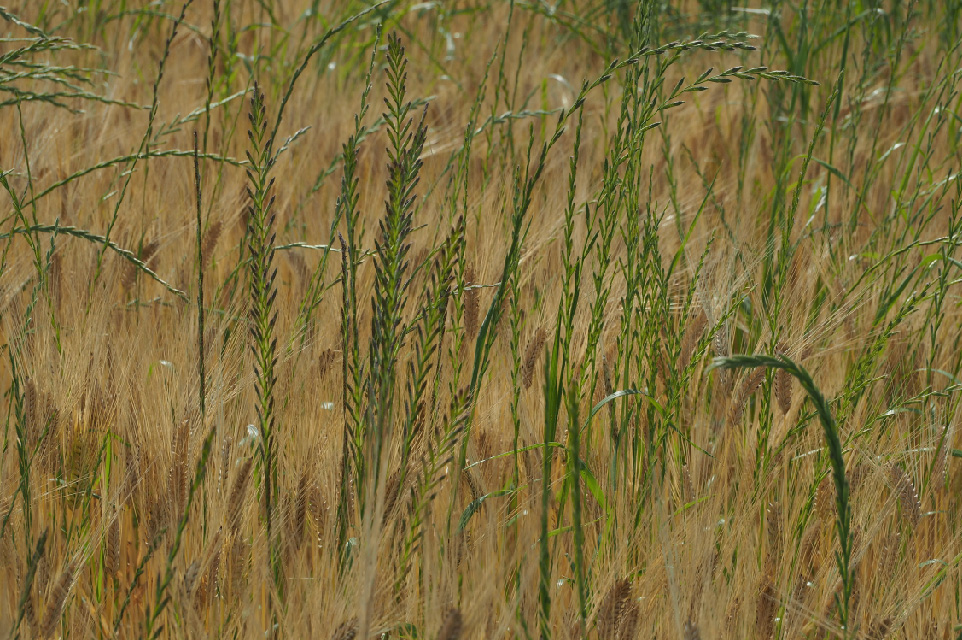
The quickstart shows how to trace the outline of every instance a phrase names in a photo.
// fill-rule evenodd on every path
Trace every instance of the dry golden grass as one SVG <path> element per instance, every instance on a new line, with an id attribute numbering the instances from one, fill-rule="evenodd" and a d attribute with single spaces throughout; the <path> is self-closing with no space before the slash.
<path id="1" fill-rule="evenodd" d="M 314 638 L 537 638 L 541 623 L 559 638 L 954 637 L 959 626 L 960 475 L 954 452 L 960 373 L 957 234 L 960 151 L 956 78 L 938 62 L 961 60 L 936 34 L 952 15 L 927 2 L 883 44 L 853 29 L 841 103 L 814 148 L 791 227 L 779 228 L 773 192 L 790 205 L 803 158 L 837 77 L 843 43 L 834 37 L 795 73 L 816 79 L 784 129 L 774 128 L 792 94 L 786 83 L 737 81 L 687 95 L 632 152 L 643 171 L 641 199 L 617 219 L 665 217 L 641 240 L 649 255 L 615 232 L 604 265 L 608 294 L 593 316 L 599 253 L 588 253 L 572 323 L 563 392 L 581 403 L 576 425 L 563 403 L 555 445 L 545 447 L 545 366 L 565 304 L 567 190 L 575 120 L 548 155 L 534 194 L 510 295 L 483 374 L 475 392 L 468 385 L 510 243 L 514 168 L 525 165 L 530 124 L 536 155 L 558 118 L 519 112 L 572 108 L 582 79 L 599 77 L 612 57 L 630 54 L 615 12 L 602 2 L 577 2 L 550 16 L 545 5 L 388 3 L 384 28 L 400 32 L 408 59 L 408 99 L 430 97 L 408 261 L 429 266 L 462 213 L 466 238 L 423 403 L 403 404 L 418 357 L 413 330 L 398 353 L 396 410 L 378 482 L 340 497 L 346 415 L 340 253 L 331 253 L 310 327 L 298 334 L 297 317 L 329 241 L 342 168 L 314 188 L 354 130 L 374 28 L 372 17 L 350 27 L 309 65 L 287 104 L 278 142 L 308 126 L 271 169 L 278 247 L 274 259 L 279 363 L 273 392 L 278 459 L 274 541 L 265 535 L 264 477 L 257 447 L 257 378 L 249 345 L 248 230 L 247 93 L 204 115 L 214 4 L 196 0 L 169 46 L 149 148 L 186 153 L 99 168 L 47 192 L 49 186 L 104 161 L 135 153 L 148 125 L 148 110 L 73 99 L 77 114 L 37 100 L 0 106 L 0 168 L 25 206 L 21 220 L 5 199 L 0 276 L 0 338 L 6 346 L 0 376 L 8 407 L 0 471 L 0 633 L 32 637 L 140 637 L 149 625 L 163 637 Z M 89 90 L 113 100 L 146 106 L 179 5 L 102 2 L 84 13 L 57 3 L 14 2 L 10 13 L 97 49 L 59 52 L 45 61 L 107 70 Z M 214 101 L 262 84 L 271 125 L 290 75 L 309 44 L 362 3 L 283 0 L 262 3 L 222 1 Z M 853 585 L 848 630 L 839 629 L 835 487 L 813 403 L 788 373 L 709 370 L 712 355 L 759 353 L 790 357 L 807 369 L 836 412 L 851 488 Z M 588 237 L 583 206 L 598 199 L 624 87 L 618 74 L 585 101 L 575 192 L 574 254 Z M 737 13 L 728 29 L 762 34 L 753 52 L 687 51 L 667 70 L 664 90 L 711 67 L 790 67 L 770 25 L 757 13 Z M 362 142 L 357 171 L 362 252 L 373 251 L 388 192 L 384 128 Z M 369 363 L 377 258 L 365 253 L 356 271 L 360 362 Z M 8 234 L 26 221 L 105 234 L 186 297 L 179 298 L 101 242 L 46 232 Z M 582 483 L 577 525 L 571 499 L 572 433 L 598 402 L 627 387 L 649 394 L 614 398 L 596 413 L 577 446 L 594 485 Z M 623 264 L 644 258 L 666 270 L 677 251 L 680 265 L 658 289 L 654 269 L 629 315 Z M 477 92 L 482 115 L 521 114 L 474 136 L 462 183 L 448 161 L 460 150 Z M 706 19 L 699 4 L 688 2 L 660 24 L 665 42 L 721 29 L 682 20 Z M 436 270 L 426 267 L 412 276 L 401 323 L 417 325 Z M 202 412 L 198 392 L 197 263 L 204 269 L 206 398 Z M 219 161 L 201 158 L 203 226 L 198 260 L 192 144 L 195 129 Z M 550 618 L 541 620 L 542 518 L 550 531 Z M 378 56 L 366 125 L 384 111 L 384 60 Z M 425 461 L 459 420 L 428 492 Z M 214 434 L 205 473 L 179 535 L 207 434 Z M 580 625 L 576 546 L 584 552 L 585 626 Z M 414 432 L 409 465 L 401 469 L 401 430 L 407 416 Z M 542 511 L 543 456 L 552 460 L 547 514 Z M 845 21 L 839 10 L 816 25 L 826 35 Z M 14 22 L 2 22 L 10 38 L 32 37 Z M 784 7 L 784 28 L 797 35 L 796 14 Z M 269 557 L 279 549 L 281 594 Z M 168 129 L 169 122 L 200 109 L 200 116 Z M 47 282 L 37 289 L 36 250 Z M 316 3 L 325 22 L 303 16 Z M 58 85 L 38 81 L 30 90 L 54 91 Z M 43 554 L 30 561 L 45 530 Z M 18 441 L 30 462 L 18 463 Z"/>

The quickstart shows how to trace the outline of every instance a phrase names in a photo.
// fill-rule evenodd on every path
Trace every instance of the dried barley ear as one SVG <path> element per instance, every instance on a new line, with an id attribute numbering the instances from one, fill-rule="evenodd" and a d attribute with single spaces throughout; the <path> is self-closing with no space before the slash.
<path id="1" fill-rule="evenodd" d="M 455 608 L 449 608 L 445 615 L 438 635 L 438 640 L 460 640 L 463 630 L 463 619 L 459 610 Z"/>
<path id="2" fill-rule="evenodd" d="M 638 605 L 633 596 L 631 582 L 627 579 L 617 579 L 609 589 L 601 604 L 597 620 L 598 640 L 627 640 L 636 636 L 640 620 L 640 611 Z"/>
<path id="3" fill-rule="evenodd" d="M 533 384 L 536 365 L 543 349 L 547 337 L 547 333 L 543 327 L 539 327 L 535 335 L 528 345 L 525 352 L 522 368 L 522 384 L 525 389 L 529 389 Z"/>
<path id="4" fill-rule="evenodd" d="M 921 504 L 916 486 L 907 472 L 897 465 L 893 464 L 889 468 L 889 475 L 894 487 L 903 519 L 913 526 L 918 524 L 921 514 Z"/>
<path id="5" fill-rule="evenodd" d="M 355 640 L 357 635 L 358 621 L 357 616 L 347 621 L 341 623 L 336 629 L 334 633 L 331 637 L 331 640 Z"/>
<path id="6" fill-rule="evenodd" d="M 479 291 L 477 287 L 475 271 L 472 265 L 466 269 L 465 276 L 464 307 L 464 313 L 465 331 L 468 338 L 473 340 L 477 337 L 478 329 L 479 307 Z"/>
<path id="7" fill-rule="evenodd" d="M 775 374 L 774 388 L 775 394 L 779 408 L 783 414 L 787 414 L 791 408 L 791 400 L 793 379 L 791 374 L 785 369 L 778 369 Z M 787 346 L 780 342 L 775 351 L 776 356 L 788 356 Z"/>

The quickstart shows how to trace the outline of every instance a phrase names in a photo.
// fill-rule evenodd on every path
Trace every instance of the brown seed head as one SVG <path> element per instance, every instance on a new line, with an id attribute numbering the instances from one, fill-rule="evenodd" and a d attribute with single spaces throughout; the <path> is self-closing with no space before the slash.
<path id="1" fill-rule="evenodd" d="M 458 640 L 461 636 L 463 628 L 463 621 L 462 616 L 459 610 L 455 608 L 450 608 L 446 613 L 438 635 L 438 640 Z"/>
<path id="2" fill-rule="evenodd" d="M 526 349 L 522 367 L 522 381 L 524 389 L 530 388 L 533 382 L 534 378 L 535 367 L 545 343 L 547 336 L 545 329 L 540 327 Z"/>

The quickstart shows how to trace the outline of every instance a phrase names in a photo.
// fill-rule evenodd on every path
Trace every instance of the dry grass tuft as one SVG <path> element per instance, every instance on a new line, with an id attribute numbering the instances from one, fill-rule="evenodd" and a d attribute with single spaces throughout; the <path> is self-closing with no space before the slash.
<path id="1" fill-rule="evenodd" d="M 953 560 L 962 554 L 962 475 L 954 472 L 962 365 L 956 346 L 962 319 L 956 300 L 962 206 L 958 122 L 952 115 L 962 61 L 959 3 L 916 0 L 865 13 L 863 1 L 780 3 L 776 21 L 755 11 L 716 11 L 720 2 L 681 0 L 649 17 L 646 3 L 571 0 L 556 12 L 539 3 L 386 3 L 295 0 L 68 3 L 9 0 L 0 10 L 5 35 L 0 60 L 0 345 L 6 428 L 0 466 L 0 637 L 312 637 L 367 640 L 376 636 L 663 638 L 824 637 L 846 626 L 852 636 L 930 638 L 958 624 Z M 848 461 L 852 508 L 836 514 L 836 483 Z M 773 361 L 804 363 L 804 372 L 718 369 Z"/>

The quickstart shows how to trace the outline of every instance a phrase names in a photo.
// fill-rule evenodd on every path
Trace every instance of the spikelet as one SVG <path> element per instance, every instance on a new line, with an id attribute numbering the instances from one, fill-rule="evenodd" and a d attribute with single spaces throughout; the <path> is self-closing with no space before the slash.
<path id="1" fill-rule="evenodd" d="M 51 303 L 57 316 L 60 316 L 62 271 L 63 271 L 61 254 L 57 250 L 50 259 L 49 268 L 46 279 Z"/>
<path id="2" fill-rule="evenodd" d="M 917 524 L 919 520 L 921 512 L 921 504 L 916 487 L 910 476 L 899 466 L 892 464 L 889 469 L 890 478 L 895 488 L 903 517 L 913 526 Z"/>
<path id="3" fill-rule="evenodd" d="M 214 552 L 211 558 L 207 569 L 196 590 L 194 601 L 195 610 L 200 614 L 207 610 L 210 600 L 216 589 L 216 580 L 220 567 L 221 548 L 219 536 L 210 544 L 214 545 Z"/>
<path id="4" fill-rule="evenodd" d="M 242 594 L 247 578 L 246 573 L 248 569 L 250 562 L 251 545 L 247 543 L 239 538 L 235 538 L 231 546 L 230 557 L 230 584 L 231 592 L 235 598 L 240 598 Z"/>
<path id="5" fill-rule="evenodd" d="M 949 455 L 952 448 L 953 433 L 948 426 L 943 426 L 942 430 L 936 442 L 936 446 L 938 450 L 932 469 L 932 482 L 939 488 L 943 488 L 948 485 Z"/>
<path id="6" fill-rule="evenodd" d="M 766 511 L 766 517 L 768 546 L 768 552 L 769 556 L 776 564 L 779 560 L 782 552 L 782 544 L 781 511 L 780 505 L 776 502 L 770 502 Z"/>
<path id="7" fill-rule="evenodd" d="M 104 558 L 104 568 L 105 574 L 109 577 L 113 577 L 116 573 L 119 567 L 120 547 L 120 513 L 116 511 L 107 530 L 105 541 Z"/>
<path id="8" fill-rule="evenodd" d="M 766 369 L 762 367 L 758 367 L 746 376 L 732 397 L 728 414 L 728 422 L 730 426 L 736 426 L 740 421 L 746 404 L 751 396 L 763 382 L 766 374 Z"/>
<path id="9" fill-rule="evenodd" d="M 143 245 L 140 256 L 140 260 L 146 264 L 149 269 L 156 272 L 158 264 L 158 251 L 160 247 L 159 242 L 155 241 L 151 241 Z"/>
<path id="10" fill-rule="evenodd" d="M 868 632 L 867 637 L 870 640 L 884 640 L 892 626 L 893 622 L 891 617 L 886 616 L 886 617 L 874 620 Z"/>
<path id="11" fill-rule="evenodd" d="M 713 341 L 713 347 L 716 357 L 726 357 L 730 355 L 729 342 L 729 338 L 727 323 L 723 321 L 715 334 Z"/>
<path id="12" fill-rule="evenodd" d="M 43 426 L 40 418 L 38 394 L 35 382 L 31 377 L 26 382 L 24 390 L 24 408 L 26 425 L 26 429 L 31 449 L 35 444 Z"/>
<path id="13" fill-rule="evenodd" d="M 758 594 L 756 609 L 756 637 L 765 639 L 769 638 L 773 635 L 777 600 L 777 596 L 774 584 L 771 577 L 766 575 L 762 579 L 762 587 Z"/>
<path id="14" fill-rule="evenodd" d="M 156 262 L 155 258 L 159 247 L 159 243 L 155 241 L 143 243 L 138 253 L 138 259 L 153 271 L 156 271 Z M 125 261 L 125 264 L 120 281 L 122 291 L 128 291 L 133 287 L 139 270 L 134 264 Z"/>
<path id="15" fill-rule="evenodd" d="M 231 464 L 232 438 L 228 433 L 223 439 L 221 447 L 221 457 L 218 482 L 218 489 L 222 494 L 226 489 L 229 480 Z"/>
<path id="16" fill-rule="evenodd" d="M 324 501 L 319 487 L 316 481 L 310 486 L 309 506 L 314 528 L 318 542 L 324 527 Z"/>
<path id="17" fill-rule="evenodd" d="M 792 376 L 786 369 L 778 369 L 775 374 L 774 389 L 778 405 L 783 414 L 788 413 L 791 408 L 792 382 Z M 776 346 L 775 353 L 779 356 L 788 356 L 787 347 L 781 343 Z"/>
<path id="18" fill-rule="evenodd" d="M 175 430 L 173 442 L 172 462 L 169 481 L 169 489 L 174 505 L 174 517 L 179 519 L 180 515 L 185 507 L 187 498 L 187 491 L 188 473 L 187 462 L 189 443 L 189 422 L 185 418 Z"/>
<path id="19" fill-rule="evenodd" d="M 689 321 L 685 329 L 684 339 L 681 344 L 678 369 L 681 372 L 688 368 L 697 345 L 702 336 L 708 321 L 707 317 L 704 312 L 699 311 L 697 315 Z"/>
<path id="20" fill-rule="evenodd" d="M 48 598 L 48 603 L 43 618 L 40 636 L 44 638 L 48 638 L 53 636 L 60 621 L 65 603 L 73 584 L 74 576 L 77 568 L 76 561 L 72 560 L 66 567 L 58 579 Z"/>
<path id="21" fill-rule="evenodd" d="M 722 321 L 718 327 L 712 341 L 712 346 L 715 357 L 721 358 L 730 356 L 730 338 L 728 330 L 727 322 Z M 724 369 L 717 369 L 715 372 L 715 378 L 718 392 L 722 395 L 727 395 L 730 391 L 735 379 L 735 372 Z"/>
<path id="22" fill-rule="evenodd" d="M 252 457 L 248 457 L 241 466 L 235 479 L 227 503 L 227 516 L 225 525 L 231 533 L 235 533 L 240 525 L 241 515 L 244 497 L 251 468 L 253 461 Z"/>
<path id="23" fill-rule="evenodd" d="M 826 521 L 834 518 L 836 507 L 836 491 L 833 479 L 830 475 L 826 475 L 819 484 L 816 490 L 814 502 L 814 509 L 816 514 L 821 520 Z"/>
<path id="24" fill-rule="evenodd" d="M 195 587 L 200 583 L 198 579 L 201 573 L 202 565 L 199 560 L 194 560 L 186 569 L 183 580 L 185 593 L 189 595 L 193 595 Z"/>
<path id="25" fill-rule="evenodd" d="M 632 585 L 628 579 L 618 579 L 610 587 L 601 604 L 597 619 L 598 636 L 599 640 L 616 640 L 619 636 L 622 625 L 630 615 L 631 604 L 636 604 L 632 602 Z"/>
<path id="26" fill-rule="evenodd" d="M 463 623 L 462 616 L 459 610 L 455 608 L 449 608 L 445 615 L 438 636 L 438 640 L 459 640 L 463 630 Z"/>
<path id="27" fill-rule="evenodd" d="M 336 358 L 336 354 L 334 350 L 330 348 L 325 348 L 318 357 L 318 381 L 323 380 L 331 370 L 331 366 L 334 362 Z"/>
<path id="28" fill-rule="evenodd" d="M 606 355 L 602 355 L 602 360 L 600 368 L 601 380 L 595 383 L 595 389 L 592 401 L 592 405 L 598 405 L 608 396 L 613 392 L 611 364 Z"/>
<path id="29" fill-rule="evenodd" d="M 356 617 L 341 623 L 337 628 L 332 636 L 332 640 L 355 640 L 357 634 L 358 620 Z"/>
<path id="30" fill-rule="evenodd" d="M 893 565 L 897 562 L 900 551 L 900 536 L 899 531 L 895 530 L 890 532 L 879 540 L 877 543 L 876 563 L 878 575 L 888 575 Z"/>
<path id="31" fill-rule="evenodd" d="M 476 278 L 474 268 L 470 266 L 466 269 L 465 276 L 465 284 L 467 288 L 464 293 L 464 318 L 466 335 L 473 340 L 477 336 L 478 328 L 479 306 L 479 300 L 478 289 L 474 287 Z"/>
<path id="32" fill-rule="evenodd" d="M 222 231 L 222 223 L 219 219 L 211 224 L 204 237 L 201 248 L 202 264 L 202 269 L 207 269 L 211 262 L 213 254 L 215 250 Z M 291 255 L 296 255 L 292 251 Z"/>
<path id="33" fill-rule="evenodd" d="M 684 640 L 701 640 L 701 636 L 697 625 L 690 619 L 685 623 L 684 634 Z"/>
<path id="34" fill-rule="evenodd" d="M 636 599 L 629 599 L 621 613 L 618 623 L 618 640 L 629 640 L 637 637 L 640 624 L 640 609 Z"/>
<path id="35" fill-rule="evenodd" d="M 293 517 L 294 537 L 294 545 L 297 550 L 301 547 L 307 522 L 307 513 L 308 491 L 309 481 L 306 473 L 302 473 L 299 480 L 297 490 L 295 501 Z"/>
<path id="36" fill-rule="evenodd" d="M 533 383 L 534 377 L 535 367 L 540 355 L 547 337 L 547 333 L 543 327 L 540 327 L 530 342 L 525 352 L 522 369 L 522 381 L 524 389 L 529 389 Z"/>
<path id="37" fill-rule="evenodd" d="M 386 487 L 384 507 L 384 521 L 389 520 L 393 514 L 394 510 L 397 505 L 401 490 L 400 482 L 401 476 L 401 470 L 399 469 L 392 473 L 389 479 Z"/>
<path id="38" fill-rule="evenodd" d="M 692 478 L 689 462 L 682 466 L 682 475 L 683 497 L 685 501 L 693 501 L 695 493 Z"/>
<path id="39" fill-rule="evenodd" d="M 33 599 L 33 586 L 32 584 L 29 592 L 24 594 L 25 598 L 23 607 L 24 619 L 28 627 L 32 629 L 36 628 L 37 625 L 36 612 Z"/>

